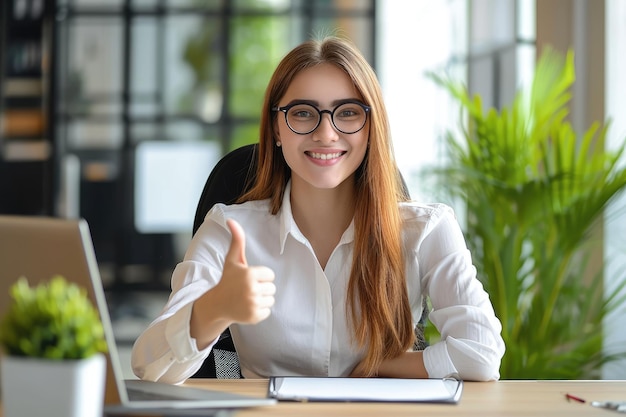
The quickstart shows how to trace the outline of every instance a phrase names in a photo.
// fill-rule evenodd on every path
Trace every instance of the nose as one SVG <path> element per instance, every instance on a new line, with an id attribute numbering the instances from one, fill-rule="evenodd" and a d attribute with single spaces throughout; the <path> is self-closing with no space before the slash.
<path id="1" fill-rule="evenodd" d="M 321 112 L 321 118 L 320 123 L 313 133 L 313 139 L 322 142 L 332 142 L 338 140 L 338 133 L 334 126 L 332 122 L 331 116 L 331 112 L 326 110 Z"/>

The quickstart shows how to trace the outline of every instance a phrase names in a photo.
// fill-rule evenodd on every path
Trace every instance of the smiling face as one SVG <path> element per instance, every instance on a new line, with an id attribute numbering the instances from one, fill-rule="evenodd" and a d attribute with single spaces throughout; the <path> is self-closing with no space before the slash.
<path id="1" fill-rule="evenodd" d="M 293 188 L 309 186 L 320 189 L 334 189 L 352 176 L 363 161 L 366 152 L 369 132 L 369 119 L 361 130 L 352 134 L 346 134 L 336 130 L 332 123 L 330 113 L 323 112 L 319 126 L 312 132 L 304 135 L 294 133 L 288 126 L 283 113 L 279 111 L 277 118 L 278 140 L 280 140 L 284 157 L 291 170 Z M 321 111 L 327 110 L 331 112 L 340 104 L 350 100 L 363 101 L 350 78 L 343 70 L 333 64 L 321 64 L 302 71 L 293 80 L 277 106 L 284 107 L 296 102 L 306 102 L 314 105 Z M 337 121 L 340 116 L 338 111 L 335 116 Z"/>

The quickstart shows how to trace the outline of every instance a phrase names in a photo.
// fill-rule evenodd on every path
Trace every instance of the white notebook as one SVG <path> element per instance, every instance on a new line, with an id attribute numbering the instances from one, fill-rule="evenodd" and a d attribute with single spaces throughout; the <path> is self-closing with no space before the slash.
<path id="1" fill-rule="evenodd" d="M 452 378 L 436 379 L 367 378 L 313 377 L 291 377 L 271 377 L 268 389 L 268 397 L 283 401 L 361 402 L 388 402 L 443 403 L 457 404 L 461 396 L 464 382 Z"/>

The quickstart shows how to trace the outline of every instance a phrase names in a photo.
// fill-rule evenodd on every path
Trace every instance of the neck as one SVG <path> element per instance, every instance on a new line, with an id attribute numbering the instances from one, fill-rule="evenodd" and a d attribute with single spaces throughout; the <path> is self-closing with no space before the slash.
<path id="1" fill-rule="evenodd" d="M 291 196 L 291 206 L 294 219 L 300 230 L 309 241 L 313 247 L 320 263 L 324 267 L 330 255 L 352 220 L 354 214 L 355 194 L 353 178 L 348 179 L 338 186 L 332 189 L 320 189 L 312 187 L 307 182 L 292 179 Z"/>
<path id="2" fill-rule="evenodd" d="M 291 197 L 291 204 L 294 217 L 300 228 L 300 222 L 307 223 L 315 222 L 318 227 L 319 223 L 328 224 L 343 225 L 348 226 L 354 214 L 354 184 L 351 177 L 338 186 L 332 189 L 321 189 L 313 187 L 302 181 L 292 180 Z"/>

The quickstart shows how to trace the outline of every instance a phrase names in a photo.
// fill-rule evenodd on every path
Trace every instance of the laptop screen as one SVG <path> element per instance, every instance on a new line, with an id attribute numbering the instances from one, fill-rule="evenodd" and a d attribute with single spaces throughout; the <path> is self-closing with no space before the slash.
<path id="1" fill-rule="evenodd" d="M 126 389 L 120 389 L 123 377 L 104 293 L 89 229 L 86 220 L 70 220 L 31 216 L 8 216 L 0 215 L 0 318 L 5 314 L 10 302 L 9 289 L 20 277 L 25 276 L 31 286 L 48 280 L 55 275 L 62 275 L 68 280 L 87 290 L 92 303 L 98 308 L 105 331 L 109 352 L 107 360 L 108 364 L 105 404 L 119 404 L 121 399 L 126 399 Z"/>

